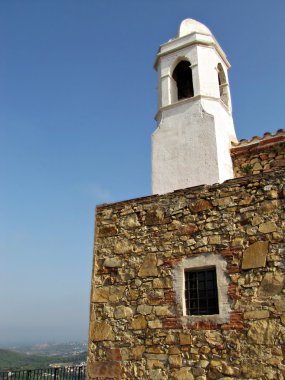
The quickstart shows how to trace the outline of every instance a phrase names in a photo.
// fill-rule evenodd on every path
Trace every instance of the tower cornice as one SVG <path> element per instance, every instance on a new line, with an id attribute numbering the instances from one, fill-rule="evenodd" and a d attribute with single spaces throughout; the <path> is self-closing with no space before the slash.
<path id="1" fill-rule="evenodd" d="M 231 115 L 231 111 L 230 110 L 219 97 L 201 95 L 197 95 L 190 98 L 187 98 L 165 106 L 160 108 L 155 115 L 154 119 L 158 122 L 161 118 L 161 115 L 163 111 L 170 110 L 178 106 L 182 106 L 183 104 L 192 103 L 198 100 L 207 100 L 218 101 L 219 103 L 225 110 L 229 115 Z"/>
<path id="2" fill-rule="evenodd" d="M 156 56 L 156 59 L 153 67 L 157 70 L 158 63 L 160 58 L 164 56 L 182 49 L 188 47 L 192 45 L 202 46 L 206 46 L 214 48 L 218 54 L 219 54 L 228 70 L 231 66 L 223 50 L 215 38 L 211 35 L 199 33 L 194 32 L 190 34 L 183 36 L 179 38 L 175 38 L 161 45 Z"/>

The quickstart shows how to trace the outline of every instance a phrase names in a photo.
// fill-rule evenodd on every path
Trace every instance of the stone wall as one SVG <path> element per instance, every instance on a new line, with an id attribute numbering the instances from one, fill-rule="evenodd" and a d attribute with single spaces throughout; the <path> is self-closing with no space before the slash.
<path id="1" fill-rule="evenodd" d="M 267 172 L 279 167 L 285 167 L 285 130 L 281 129 L 274 134 L 267 133 L 261 138 L 255 137 L 250 140 L 242 140 L 231 149 L 231 154 L 233 162 L 234 172 L 234 177 L 243 177 L 252 174 L 258 174 L 263 172 Z"/>
<path id="2" fill-rule="evenodd" d="M 284 210 L 285 182 L 283 168 L 274 171 L 230 180 L 220 185 L 193 187 L 158 196 L 152 196 L 97 207 L 96 220 L 90 318 L 88 371 L 90 379 L 174 379 L 179 380 L 234 379 L 284 379 L 285 373 L 284 353 L 285 349 L 285 245 L 284 238 L 285 216 Z M 225 296 L 223 312 L 216 318 L 186 316 L 183 310 L 183 295 L 180 291 L 177 274 L 184 264 L 198 261 L 211 263 L 214 259 L 221 268 L 222 286 Z"/>

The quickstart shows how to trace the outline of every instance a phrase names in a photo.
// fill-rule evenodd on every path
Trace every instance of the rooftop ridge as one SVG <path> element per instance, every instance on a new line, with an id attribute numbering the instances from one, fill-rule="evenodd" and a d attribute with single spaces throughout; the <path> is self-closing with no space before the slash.
<path id="1" fill-rule="evenodd" d="M 261 142 L 262 141 L 266 141 L 266 143 L 270 143 L 271 141 L 272 139 L 278 137 L 278 138 L 281 137 L 280 141 L 281 140 L 285 139 L 285 129 L 278 129 L 275 133 L 269 132 L 265 132 L 262 137 L 258 136 L 254 136 L 249 139 L 241 139 L 240 141 L 236 142 L 232 142 L 232 149 L 250 145 L 253 144 L 257 144 Z M 274 141 L 272 141 L 272 142 L 276 142 Z"/>

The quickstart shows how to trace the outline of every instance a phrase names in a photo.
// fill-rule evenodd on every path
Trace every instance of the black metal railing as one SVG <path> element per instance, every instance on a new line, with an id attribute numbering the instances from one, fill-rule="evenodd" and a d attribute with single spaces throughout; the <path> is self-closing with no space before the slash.
<path id="1" fill-rule="evenodd" d="M 75 366 L 71 367 L 64 367 L 41 369 L 28 370 L 12 371 L 0 372 L 0 380 L 60 380 L 85 380 L 86 366 Z"/>

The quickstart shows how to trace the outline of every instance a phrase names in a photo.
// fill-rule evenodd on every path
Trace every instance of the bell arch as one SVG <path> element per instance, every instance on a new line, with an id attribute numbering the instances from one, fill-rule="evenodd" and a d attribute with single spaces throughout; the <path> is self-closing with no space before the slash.
<path id="1" fill-rule="evenodd" d="M 218 63 L 217 69 L 218 73 L 218 77 L 219 89 L 220 97 L 223 102 L 226 106 L 229 106 L 229 90 L 226 76 L 223 68 L 221 64 L 222 63 Z"/>
<path id="2" fill-rule="evenodd" d="M 194 95 L 193 81 L 192 74 L 191 63 L 187 60 L 184 59 L 179 61 L 176 65 L 172 73 L 172 81 L 173 85 L 172 96 L 172 101 L 178 101 L 184 99 L 193 97 Z"/>

